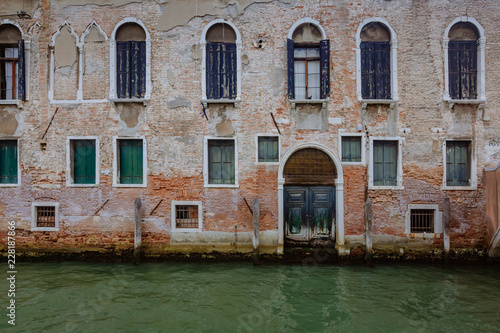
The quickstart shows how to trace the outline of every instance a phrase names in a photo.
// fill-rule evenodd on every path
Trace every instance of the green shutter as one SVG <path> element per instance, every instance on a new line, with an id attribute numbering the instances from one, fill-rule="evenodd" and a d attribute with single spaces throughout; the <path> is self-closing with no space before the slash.
<path id="1" fill-rule="evenodd" d="M 279 160 L 278 137 L 258 137 L 258 162 L 278 162 Z"/>
<path id="2" fill-rule="evenodd" d="M 451 141 L 446 143 L 446 182 L 447 186 L 469 186 L 470 170 L 469 162 L 470 156 L 470 142 L 464 141 Z"/>
<path id="3" fill-rule="evenodd" d="M 73 140 L 73 179 L 75 184 L 95 184 L 96 180 L 96 149 L 94 140 Z"/>
<path id="4" fill-rule="evenodd" d="M 344 136 L 342 139 L 342 162 L 361 162 L 361 137 L 353 137 Z"/>
<path id="5" fill-rule="evenodd" d="M 143 184 L 143 140 L 130 140 L 119 140 L 119 160 L 120 184 Z"/>
<path id="6" fill-rule="evenodd" d="M 397 170 L 398 148 L 398 141 L 375 141 L 373 145 L 373 185 L 378 186 L 397 186 Z"/>
<path id="7" fill-rule="evenodd" d="M 17 151 L 17 140 L 0 140 L 0 183 L 5 184 L 14 184 L 18 183 L 18 174 Z"/>
<path id="8" fill-rule="evenodd" d="M 235 184 L 235 157 L 234 140 L 210 140 L 208 144 L 209 172 L 209 184 Z"/>

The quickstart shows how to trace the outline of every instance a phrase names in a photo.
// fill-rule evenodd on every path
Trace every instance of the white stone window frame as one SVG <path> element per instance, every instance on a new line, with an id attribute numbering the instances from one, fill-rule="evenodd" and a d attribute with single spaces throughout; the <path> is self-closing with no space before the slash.
<path id="1" fill-rule="evenodd" d="M 26 35 L 23 31 L 22 27 L 16 22 L 12 20 L 8 19 L 4 19 L 0 21 L 0 26 L 9 24 L 15 26 L 19 30 L 24 41 L 25 53 L 25 85 L 26 101 L 30 100 L 29 99 L 29 93 L 30 71 L 30 58 L 31 44 Z M 23 108 L 23 102 L 26 102 L 19 99 L 0 100 L 0 105 L 15 105 L 19 107 L 19 108 Z"/>
<path id="2" fill-rule="evenodd" d="M 260 165 L 278 165 L 280 164 L 279 160 L 281 159 L 281 137 L 279 134 L 271 133 L 273 134 L 267 133 L 260 133 L 255 136 L 255 145 L 256 143 L 255 152 L 256 150 L 255 157 L 255 164 Z M 259 162 L 258 148 L 259 146 L 259 138 L 261 137 L 277 137 L 278 139 L 278 162 Z"/>
<path id="3" fill-rule="evenodd" d="M 227 21 L 223 19 L 217 19 L 208 23 L 205 27 L 201 35 L 200 46 L 202 54 L 201 73 L 202 97 L 202 102 L 206 108 L 209 103 L 229 103 L 233 104 L 238 108 L 241 102 L 241 82 L 242 64 L 241 60 L 242 50 L 242 42 L 241 35 L 239 31 L 235 25 L 231 22 Z M 208 99 L 207 96 L 206 71 L 206 46 L 207 42 L 206 39 L 206 35 L 209 29 L 216 24 L 227 24 L 232 28 L 236 35 L 236 42 L 235 40 L 236 48 L 237 76 L 237 94 L 235 99 Z"/>
<path id="4" fill-rule="evenodd" d="M 439 206 L 436 204 L 409 204 L 405 217 L 405 233 L 407 237 L 416 238 L 435 238 L 442 234 L 442 213 L 439 209 Z M 416 209 L 426 209 L 434 211 L 434 233 L 411 233 L 411 211 Z"/>
<path id="5" fill-rule="evenodd" d="M 31 216 L 31 231 L 59 231 L 59 203 L 51 202 L 34 202 L 32 203 Z M 55 227 L 37 227 L 37 207 L 55 207 Z"/>
<path id="6" fill-rule="evenodd" d="M 203 218 L 202 201 L 179 201 L 173 200 L 171 203 L 171 228 L 172 232 L 203 232 Z M 198 228 L 176 228 L 176 207 L 181 205 L 192 206 L 198 206 Z"/>
<path id="7" fill-rule="evenodd" d="M 100 153 L 99 138 L 96 136 L 68 136 L 66 142 L 66 187 L 95 187 L 99 185 L 100 181 Z M 75 184 L 72 176 L 73 172 L 72 150 L 73 150 L 71 142 L 77 140 L 95 140 L 95 151 L 96 155 L 95 174 L 96 174 L 95 179 L 96 180 L 94 184 Z"/>
<path id="8" fill-rule="evenodd" d="M 395 31 L 385 18 L 377 17 L 369 18 L 363 20 L 358 27 L 356 35 L 356 71 L 357 93 L 359 103 L 361 103 L 363 110 L 366 110 L 367 105 L 372 104 L 388 104 L 391 109 L 395 107 L 399 100 L 398 92 L 397 59 L 397 50 L 398 46 L 397 35 Z M 361 32 L 364 26 L 370 23 L 379 23 L 385 26 L 389 31 L 391 35 L 390 38 L 390 58 L 391 80 L 391 99 L 363 99 L 362 94 L 361 60 L 361 52 L 360 45 L 362 41 L 361 38 Z"/>
<path id="9" fill-rule="evenodd" d="M 403 181 L 403 176 L 402 153 L 402 146 L 405 139 L 404 137 L 370 137 L 369 145 L 369 154 L 368 177 L 368 190 L 404 190 Z M 374 152 L 373 145 L 374 141 L 398 141 L 398 146 L 397 169 L 397 184 L 394 186 L 377 186 L 373 185 L 373 180 L 374 174 L 373 167 L 373 150 Z"/>
<path id="10" fill-rule="evenodd" d="M 339 157 L 341 161 L 342 165 L 366 165 L 366 135 L 363 133 L 357 133 L 345 132 L 345 130 L 339 130 L 338 142 L 339 152 Z M 361 139 L 361 162 L 346 162 L 342 161 L 342 138 L 345 137 L 360 137 Z"/>
<path id="11" fill-rule="evenodd" d="M 147 158 L 147 142 L 145 136 L 136 136 L 132 137 L 118 136 L 113 136 L 113 187 L 132 188 L 143 187 L 147 187 L 148 181 L 147 177 L 148 173 Z M 119 183 L 119 172 L 118 149 L 118 145 L 120 140 L 142 140 L 143 144 L 143 184 L 123 184 Z"/>
<path id="12" fill-rule="evenodd" d="M 238 141 L 236 137 L 224 137 L 208 136 L 204 136 L 204 145 L 203 149 L 204 153 L 204 166 L 203 173 L 204 183 L 204 187 L 211 188 L 239 188 L 239 183 L 238 160 Z M 209 165 L 208 144 L 209 140 L 234 140 L 235 170 L 235 184 L 209 184 Z"/>
<path id="13" fill-rule="evenodd" d="M 324 29 L 318 21 L 308 17 L 305 17 L 295 22 L 290 29 L 287 36 L 287 39 L 293 40 L 293 34 L 296 29 L 300 26 L 304 24 L 310 24 L 317 28 L 321 33 L 321 40 L 326 40 L 327 36 Z M 323 99 L 295 99 L 289 100 L 292 109 L 296 109 L 296 104 L 322 104 L 322 109 L 326 109 L 329 98 Z"/>
<path id="14" fill-rule="evenodd" d="M 445 30 L 443 38 L 444 67 L 445 71 L 444 79 L 445 83 L 445 88 L 443 96 L 443 100 L 449 103 L 449 107 L 453 108 L 454 104 L 477 104 L 482 109 L 486 101 L 485 86 L 485 56 L 486 38 L 484 34 L 484 29 L 478 21 L 472 17 L 466 16 L 462 16 L 455 19 L 449 24 Z M 477 72 L 478 70 L 477 80 L 478 96 L 476 100 L 462 99 L 451 99 L 449 92 L 449 57 L 448 53 L 449 37 L 449 32 L 452 27 L 459 22 L 464 22 L 473 24 L 479 32 L 479 36 L 477 48 Z"/>
<path id="15" fill-rule="evenodd" d="M 476 141 L 470 138 L 456 138 L 452 139 L 443 139 L 442 147 L 443 153 L 443 176 L 441 190 L 463 190 L 468 191 L 473 190 L 477 190 L 477 159 L 476 152 L 477 150 L 475 145 Z M 451 142 L 453 141 L 465 141 L 470 142 L 470 175 L 469 186 L 450 186 L 446 185 L 447 181 L 446 176 L 447 172 L 446 161 L 446 152 L 447 142 Z"/>
<path id="16" fill-rule="evenodd" d="M 145 106 L 151 98 L 151 92 L 152 88 L 151 79 L 151 39 L 149 31 L 141 20 L 133 17 L 127 17 L 119 22 L 115 27 L 110 37 L 110 86 L 109 101 L 116 103 L 117 102 L 121 103 L 126 102 L 142 102 Z M 144 98 L 117 98 L 117 75 L 116 71 L 117 66 L 116 33 L 121 26 L 127 23 L 135 23 L 142 27 L 146 36 L 146 81 L 146 92 Z"/>
<path id="17" fill-rule="evenodd" d="M 2 137 L 1 139 L 0 137 L 0 141 L 8 141 L 15 140 L 17 143 L 17 178 L 18 182 L 16 183 L 4 184 L 0 183 L 0 187 L 19 187 L 21 184 L 21 177 L 20 158 L 20 139 L 17 137 Z"/>

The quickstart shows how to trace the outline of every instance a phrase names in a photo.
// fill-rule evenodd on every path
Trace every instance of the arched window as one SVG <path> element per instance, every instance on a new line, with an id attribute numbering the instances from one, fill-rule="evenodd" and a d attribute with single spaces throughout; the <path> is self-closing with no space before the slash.
<path id="1" fill-rule="evenodd" d="M 128 99 L 135 100 L 148 100 L 150 97 L 150 46 L 150 36 L 141 21 L 134 18 L 127 18 L 118 24 L 113 32 L 111 39 L 111 80 L 110 99 L 123 101 Z"/>
<path id="2" fill-rule="evenodd" d="M 12 24 L 2 24 L 0 27 L 0 100 L 25 100 L 26 95 L 25 92 L 25 62 L 24 41 L 21 32 L 18 27 Z"/>
<path id="3" fill-rule="evenodd" d="M 239 102 L 241 91 L 240 85 L 241 79 L 241 38 L 238 31 L 234 25 L 229 22 L 220 19 L 212 22 L 208 25 L 204 29 L 200 43 L 203 49 L 202 72 L 202 98 L 203 102 L 232 101 Z"/>
<path id="4" fill-rule="evenodd" d="M 374 102 L 379 103 L 384 101 L 393 102 L 398 100 L 397 81 L 397 42 L 396 35 L 394 31 L 385 19 L 381 18 L 371 18 L 363 21 L 359 26 L 356 39 L 357 73 L 357 87 L 358 99 L 364 103 Z"/>
<path id="5" fill-rule="evenodd" d="M 448 27 L 445 32 L 444 42 L 445 54 L 445 63 L 446 71 L 445 76 L 446 86 L 444 99 L 457 101 L 462 100 L 485 100 L 484 87 L 484 47 L 485 41 L 483 28 L 473 18 L 467 17 L 461 17 L 453 21 Z"/>
<path id="6" fill-rule="evenodd" d="M 314 100 L 327 99 L 329 94 L 329 86 L 330 50 L 329 41 L 326 37 L 324 31 L 316 20 L 305 18 L 295 23 L 289 33 L 287 43 L 288 81 L 288 95 L 290 100 Z"/>

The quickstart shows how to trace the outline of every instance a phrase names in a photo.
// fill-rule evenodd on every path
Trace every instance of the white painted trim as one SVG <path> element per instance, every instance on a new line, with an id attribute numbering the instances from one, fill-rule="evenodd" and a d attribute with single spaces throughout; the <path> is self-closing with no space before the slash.
<path id="1" fill-rule="evenodd" d="M 16 183 L 4 184 L 0 183 L 0 187 L 4 188 L 9 187 L 17 187 L 21 185 L 21 177 L 20 158 L 20 138 L 16 137 L 2 137 L 0 140 L 3 141 L 10 140 L 8 141 L 13 140 L 17 141 L 17 178 L 18 182 Z"/>
<path id="2" fill-rule="evenodd" d="M 310 24 L 315 26 L 321 33 L 321 39 L 324 40 L 327 38 L 324 30 L 320 23 L 318 21 L 308 17 L 307 17 L 300 19 L 293 24 L 288 33 L 287 38 L 288 39 L 292 39 L 293 35 L 293 33 L 296 29 L 298 27 L 303 24 Z"/>
<path id="3" fill-rule="evenodd" d="M 397 102 L 399 98 L 398 95 L 398 87 L 397 64 L 397 34 L 385 18 L 377 17 L 364 19 L 358 27 L 356 35 L 356 70 L 357 92 L 358 100 L 360 103 L 375 104 L 381 101 L 377 100 L 367 100 L 362 98 L 361 69 L 361 52 L 360 48 L 361 40 L 361 32 L 363 27 L 368 23 L 377 22 L 383 24 L 390 32 L 390 57 L 391 79 L 391 97 L 390 101 Z"/>
<path id="4" fill-rule="evenodd" d="M 443 154 L 443 174 L 441 190 L 477 190 L 477 170 L 476 141 L 470 138 L 464 138 L 462 139 L 458 138 L 456 139 L 447 139 L 443 140 L 442 146 Z M 446 176 L 447 172 L 446 163 L 446 143 L 451 141 L 466 141 L 470 142 L 470 147 L 471 153 L 470 160 L 470 175 L 469 186 L 446 186 Z"/>
<path id="5" fill-rule="evenodd" d="M 259 162 L 258 155 L 258 141 L 260 137 L 277 137 L 278 139 L 278 157 L 280 161 L 281 157 L 281 137 L 280 135 L 275 133 L 271 134 L 264 133 L 260 133 L 255 136 L 255 164 L 260 165 L 279 165 L 279 161 L 277 162 Z"/>
<path id="6" fill-rule="evenodd" d="M 368 178 L 368 189 L 374 190 L 377 189 L 400 190 L 404 189 L 403 182 L 403 176 L 402 153 L 402 145 L 404 140 L 405 142 L 405 137 L 370 137 L 369 155 Z M 398 141 L 398 147 L 397 170 L 397 181 L 396 186 L 374 186 L 373 183 L 373 141 Z"/>
<path id="7" fill-rule="evenodd" d="M 200 41 L 200 45 L 202 53 L 201 71 L 202 79 L 201 77 L 202 91 L 202 102 L 209 103 L 212 101 L 207 98 L 206 73 L 206 34 L 211 27 L 216 24 L 227 24 L 232 28 L 236 35 L 236 42 L 237 81 L 237 94 L 235 99 L 229 100 L 228 104 L 229 103 L 234 103 L 239 104 L 241 101 L 241 81 L 242 65 L 241 60 L 242 46 L 242 42 L 241 35 L 239 31 L 235 25 L 231 22 L 221 19 L 217 19 L 208 23 L 203 30 Z"/>
<path id="8" fill-rule="evenodd" d="M 339 158 L 342 160 L 342 141 L 342 137 L 360 137 L 361 139 L 361 162 L 344 162 L 342 161 L 342 165 L 366 165 L 366 137 L 365 133 L 349 133 L 339 130 L 338 141 Z"/>
<path id="9" fill-rule="evenodd" d="M 49 202 L 32 202 L 31 217 L 31 231 L 59 231 L 59 203 Z M 41 206 L 50 206 L 55 207 L 55 227 L 37 227 L 36 214 L 36 208 Z"/>
<path id="10" fill-rule="evenodd" d="M 28 35 L 24 34 L 22 27 L 16 22 L 12 20 L 8 19 L 4 19 L 0 21 L 0 26 L 5 24 L 9 24 L 14 26 L 18 29 L 21 34 L 21 38 L 24 40 L 25 48 L 24 60 L 25 62 L 25 85 L 26 101 L 29 100 L 30 64 L 31 43 L 30 40 L 27 40 Z M 0 105 L 16 105 L 20 108 L 24 107 L 23 106 L 23 102 L 19 97 L 18 99 L 6 100 L 0 100 Z"/>
<path id="11" fill-rule="evenodd" d="M 96 136 L 68 136 L 66 140 L 66 187 L 94 187 L 99 185 L 100 181 L 100 153 L 99 138 Z M 73 162 L 71 158 L 73 154 L 72 151 L 71 140 L 94 140 L 95 142 L 96 163 L 95 168 L 95 184 L 74 184 L 73 175 Z"/>
<path id="12" fill-rule="evenodd" d="M 118 136 L 113 136 L 113 187 L 119 187 L 128 188 L 147 187 L 148 181 L 147 174 L 148 176 L 147 161 L 147 144 L 145 136 L 128 137 Z M 143 184 L 120 184 L 118 180 L 119 180 L 118 159 L 117 161 L 118 155 L 118 140 L 143 140 Z"/>
<path id="13" fill-rule="evenodd" d="M 115 27 L 109 39 L 110 43 L 110 65 L 109 69 L 110 77 L 110 87 L 109 100 L 118 100 L 117 96 L 116 77 L 116 33 L 120 27 L 122 25 L 126 23 L 135 23 L 142 27 L 146 35 L 146 92 L 143 100 L 150 100 L 152 87 L 151 80 L 151 38 L 149 33 L 146 27 L 142 21 L 136 18 L 132 17 L 127 17 L 119 22 Z M 134 98 L 129 100 L 134 101 Z"/>
<path id="14" fill-rule="evenodd" d="M 479 34 L 477 52 L 478 50 L 477 59 L 477 69 L 478 73 L 477 80 L 478 93 L 477 100 L 482 102 L 486 102 L 485 85 L 485 56 L 486 38 L 484 35 L 484 29 L 478 21 L 472 17 L 466 16 L 462 16 L 456 18 L 449 24 L 445 30 L 443 38 L 443 49 L 445 76 L 444 75 L 445 89 L 443 96 L 443 100 L 446 101 L 451 102 L 451 98 L 449 92 L 449 63 L 448 54 L 449 32 L 453 25 L 460 22 L 467 22 L 473 24 L 478 30 Z"/>
<path id="15" fill-rule="evenodd" d="M 409 204 L 407 211 L 405 215 L 405 233 L 407 237 L 413 235 L 423 235 L 423 238 L 433 238 L 442 233 L 442 212 L 439 211 L 439 206 L 436 204 Z M 434 233 L 411 233 L 411 209 L 430 209 L 434 210 Z"/>
<path id="16" fill-rule="evenodd" d="M 339 247 L 344 247 L 344 182 L 342 165 L 340 159 L 327 147 L 318 143 L 310 142 L 308 143 L 302 143 L 288 149 L 280 160 L 280 163 L 278 171 L 278 248 L 279 246 L 278 253 L 283 253 L 284 239 L 284 189 L 285 179 L 283 174 L 286 163 L 293 154 L 298 151 L 305 148 L 312 148 L 320 150 L 326 153 L 332 160 L 336 168 L 337 176 L 335 180 L 336 224 L 336 242 Z"/>
<path id="17" fill-rule="evenodd" d="M 204 187 L 221 188 L 239 188 L 239 183 L 238 160 L 238 146 L 236 137 L 226 137 L 204 136 L 204 145 L 203 149 L 204 153 L 204 166 L 203 173 L 204 183 Z M 210 184 L 209 181 L 208 148 L 208 140 L 234 140 L 235 160 L 235 184 Z"/>
<path id="18" fill-rule="evenodd" d="M 171 228 L 172 232 L 203 232 L 203 218 L 202 201 L 179 201 L 173 200 L 171 203 Z M 176 228 L 176 205 L 192 205 L 190 206 L 198 205 L 198 228 Z"/>

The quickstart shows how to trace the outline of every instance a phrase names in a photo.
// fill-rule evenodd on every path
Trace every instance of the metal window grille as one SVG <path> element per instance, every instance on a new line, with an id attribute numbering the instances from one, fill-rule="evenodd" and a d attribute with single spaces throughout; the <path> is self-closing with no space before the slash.
<path id="1" fill-rule="evenodd" d="M 312 148 L 305 148 L 294 153 L 287 162 L 284 169 L 284 175 L 287 183 L 312 183 L 333 184 L 336 176 L 336 171 L 334 163 L 327 154 L 319 150 Z"/>
<path id="2" fill-rule="evenodd" d="M 51 206 L 39 206 L 41 207 L 37 207 L 37 227 L 55 227 L 55 208 L 57 207 Z"/>
<path id="3" fill-rule="evenodd" d="M 411 209 L 411 233 L 434 233 L 434 209 Z"/>
<path id="4" fill-rule="evenodd" d="M 176 228 L 198 228 L 199 224 L 198 215 L 198 205 L 180 205 L 176 207 Z"/>

